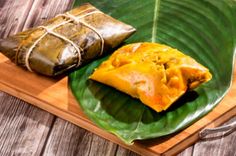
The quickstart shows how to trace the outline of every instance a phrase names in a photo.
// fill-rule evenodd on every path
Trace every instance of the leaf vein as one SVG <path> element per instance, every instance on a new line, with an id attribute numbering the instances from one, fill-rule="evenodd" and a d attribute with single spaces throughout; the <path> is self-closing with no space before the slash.
<path id="1" fill-rule="evenodd" d="M 153 19 L 152 34 L 152 40 L 150 41 L 155 42 L 156 42 L 156 38 L 157 28 L 157 22 L 159 13 L 160 5 L 160 0 L 155 0 L 154 14 Z"/>

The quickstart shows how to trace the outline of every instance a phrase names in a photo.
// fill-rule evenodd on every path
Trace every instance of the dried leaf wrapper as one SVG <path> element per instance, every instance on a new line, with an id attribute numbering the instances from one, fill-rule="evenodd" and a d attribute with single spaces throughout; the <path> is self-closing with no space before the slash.
<path id="1" fill-rule="evenodd" d="M 18 65 L 32 71 L 40 73 L 44 75 L 53 76 L 57 75 L 74 68 L 81 66 L 102 55 L 107 53 L 112 49 L 116 47 L 136 31 L 132 26 L 131 26 L 117 20 L 105 14 L 90 4 L 85 4 L 64 14 L 59 14 L 42 25 L 17 34 L 4 39 L 0 40 L 0 51 L 11 60 L 15 62 Z"/>

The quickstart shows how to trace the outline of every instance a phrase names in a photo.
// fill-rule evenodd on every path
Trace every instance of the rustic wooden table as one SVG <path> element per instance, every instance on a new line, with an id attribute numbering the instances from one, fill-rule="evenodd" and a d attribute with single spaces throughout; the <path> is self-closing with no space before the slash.
<path id="1" fill-rule="evenodd" d="M 114 155 L 135 156 L 136 154 L 89 132 L 57 117 L 51 114 L 14 97 L 0 91 L 0 155 L 63 155 L 76 155 L 103 156 L 105 155 L 110 156 Z M 73 0 L 0 0 L 0 37 L 3 38 L 20 31 L 39 24 L 45 20 L 67 10 L 71 7 Z M 200 141 L 178 154 L 183 156 L 200 155 L 229 156 L 236 155 L 236 150 L 235 146 L 236 140 L 236 131 L 226 136 L 215 139 Z M 236 117 L 225 123 L 226 124 L 235 121 Z M 221 135 L 220 133 L 215 135 Z"/>

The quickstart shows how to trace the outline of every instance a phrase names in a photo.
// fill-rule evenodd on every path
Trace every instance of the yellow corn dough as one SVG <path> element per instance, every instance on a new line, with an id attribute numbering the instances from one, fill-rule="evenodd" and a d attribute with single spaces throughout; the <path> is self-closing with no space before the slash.
<path id="1" fill-rule="evenodd" d="M 198 63 L 192 58 L 182 53 L 177 50 L 165 45 L 154 43 L 134 43 L 122 47 L 116 51 L 105 61 L 98 67 L 90 77 L 90 79 L 94 80 L 113 87 L 135 98 L 139 99 L 146 105 L 158 112 L 165 110 L 182 95 L 189 89 L 193 89 L 201 84 L 210 80 L 212 76 L 207 68 Z"/>

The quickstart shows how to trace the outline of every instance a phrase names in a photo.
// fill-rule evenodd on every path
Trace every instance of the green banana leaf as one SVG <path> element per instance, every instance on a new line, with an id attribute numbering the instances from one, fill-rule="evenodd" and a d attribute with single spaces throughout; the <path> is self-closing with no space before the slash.
<path id="1" fill-rule="evenodd" d="M 178 49 L 184 53 L 191 56 L 199 62 L 208 67 L 213 75 L 213 79 L 209 82 L 192 91 L 187 93 L 165 112 L 158 113 L 145 106 L 138 100 L 134 99 L 127 95 L 105 85 L 89 80 L 88 77 L 98 65 L 108 57 L 108 56 L 95 61 L 88 65 L 70 74 L 70 85 L 74 94 L 83 110 L 92 121 L 102 128 L 116 135 L 127 144 L 131 144 L 135 140 L 139 140 L 164 136 L 178 131 L 190 125 L 209 112 L 216 106 L 226 93 L 231 85 L 236 41 L 236 0 L 98 0 L 78 0 L 73 4 L 76 6 L 85 2 L 89 2 L 108 14 L 137 28 L 137 32 L 125 43 L 142 42 L 146 41 L 163 43 Z"/>

